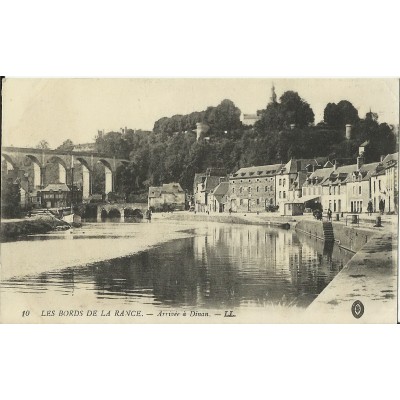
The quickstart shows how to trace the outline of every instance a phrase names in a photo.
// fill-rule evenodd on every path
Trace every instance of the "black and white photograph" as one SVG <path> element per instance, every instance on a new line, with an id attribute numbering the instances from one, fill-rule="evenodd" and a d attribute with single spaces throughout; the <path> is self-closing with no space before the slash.
<path id="1" fill-rule="evenodd" d="M 169 324 L 282 323 L 397 323 L 397 293 L 399 81 L 393 78 L 289 78 L 7 78 L 2 78 L 1 250 L 0 323 L 52 324 L 57 323 Z"/>

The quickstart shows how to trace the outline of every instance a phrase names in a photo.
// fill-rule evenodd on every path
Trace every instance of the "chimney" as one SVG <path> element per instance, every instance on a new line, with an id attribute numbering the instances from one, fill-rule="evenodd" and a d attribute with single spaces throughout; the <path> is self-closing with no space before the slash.
<path id="1" fill-rule="evenodd" d="M 296 125 L 297 124 L 293 123 L 291 125 L 290 123 L 290 128 L 291 130 L 295 129 Z"/>
<path id="2" fill-rule="evenodd" d="M 357 159 L 357 170 L 361 170 L 360 169 L 364 163 L 364 161 L 365 161 L 363 156 L 358 156 Z"/>
<path id="3" fill-rule="evenodd" d="M 350 124 L 346 124 L 346 139 L 349 140 L 351 139 L 352 127 L 352 125 Z"/>

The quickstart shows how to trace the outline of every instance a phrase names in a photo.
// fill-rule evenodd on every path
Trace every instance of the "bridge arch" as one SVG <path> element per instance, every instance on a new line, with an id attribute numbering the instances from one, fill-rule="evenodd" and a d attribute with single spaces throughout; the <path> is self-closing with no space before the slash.
<path id="1" fill-rule="evenodd" d="M 120 219 L 121 217 L 121 213 L 119 209 L 117 208 L 111 208 L 108 213 L 108 217 L 111 219 Z"/>
<path id="2" fill-rule="evenodd" d="M 124 208 L 124 218 L 127 219 L 142 219 L 143 217 L 143 213 L 140 209 L 128 208 Z"/>
<path id="3" fill-rule="evenodd" d="M 108 193 L 115 191 L 114 190 L 114 178 L 113 169 L 111 165 L 106 159 L 102 158 L 100 158 L 98 162 L 104 165 L 105 169 L 105 184 L 104 191 L 107 197 Z"/>
<path id="4" fill-rule="evenodd" d="M 67 172 L 68 168 L 67 165 L 63 159 L 58 156 L 54 155 L 50 157 L 49 157 L 46 163 L 45 167 L 47 173 L 47 166 L 57 164 L 58 166 L 58 181 L 61 183 L 67 183 Z"/>
<path id="5" fill-rule="evenodd" d="M 29 160 L 33 168 L 32 185 L 33 188 L 39 188 L 43 187 L 44 183 L 44 173 L 42 173 L 43 169 L 43 165 L 35 155 L 31 154 L 25 154 L 25 160 Z"/>
<path id="6" fill-rule="evenodd" d="M 4 161 L 6 164 L 6 168 L 7 172 L 10 170 L 15 170 L 17 167 L 17 165 L 14 159 L 8 155 L 6 154 L 2 154 L 2 166 Z"/>
<path id="7" fill-rule="evenodd" d="M 87 199 L 92 193 L 92 172 L 93 172 L 91 167 L 85 158 L 81 157 L 76 157 L 76 159 L 82 167 L 82 193 L 83 199 Z"/>

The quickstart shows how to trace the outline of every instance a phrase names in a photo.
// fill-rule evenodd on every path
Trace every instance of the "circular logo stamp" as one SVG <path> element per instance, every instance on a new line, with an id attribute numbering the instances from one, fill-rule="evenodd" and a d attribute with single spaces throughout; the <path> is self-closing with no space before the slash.
<path id="1" fill-rule="evenodd" d="M 356 300 L 352 305 L 351 310 L 354 317 L 358 319 L 364 314 L 364 306 L 362 302 L 358 300 Z"/>

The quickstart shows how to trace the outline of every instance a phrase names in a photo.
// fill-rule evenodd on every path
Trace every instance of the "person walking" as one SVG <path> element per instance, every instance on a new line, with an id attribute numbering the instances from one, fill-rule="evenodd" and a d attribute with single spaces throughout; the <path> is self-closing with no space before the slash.
<path id="1" fill-rule="evenodd" d="M 382 199 L 380 199 L 379 204 L 379 210 L 382 215 L 384 211 L 384 203 Z"/>
<path id="2" fill-rule="evenodd" d="M 332 214 L 332 210 L 331 212 L 330 207 L 327 212 L 328 220 L 329 221 L 331 221 Z"/>
<path id="3" fill-rule="evenodd" d="M 373 210 L 373 205 L 371 200 L 369 200 L 367 208 L 368 215 L 370 216 L 372 214 Z"/>

